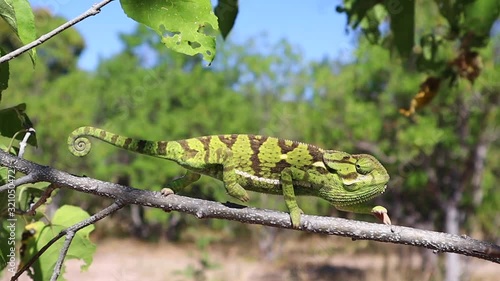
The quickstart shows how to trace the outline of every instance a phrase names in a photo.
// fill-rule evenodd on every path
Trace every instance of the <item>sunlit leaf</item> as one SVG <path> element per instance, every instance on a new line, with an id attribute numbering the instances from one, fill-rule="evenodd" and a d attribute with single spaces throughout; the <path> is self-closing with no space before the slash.
<path id="1" fill-rule="evenodd" d="M 32 8 L 28 0 L 13 0 L 12 2 L 13 4 L 17 26 L 17 34 L 22 43 L 26 44 L 35 40 L 36 39 L 36 35 L 35 20 Z M 29 51 L 29 53 L 33 63 L 34 64 L 36 60 L 36 49 L 34 48 Z"/>
<path id="2" fill-rule="evenodd" d="M 210 0 L 151 0 L 147 1 L 125 0 L 120 0 L 122 8 L 129 17 L 139 22 L 148 26 L 157 32 L 162 38 L 162 42 L 169 48 L 175 51 L 186 54 L 191 55 L 201 54 L 206 61 L 211 62 L 215 56 L 215 48 L 216 44 L 215 37 L 206 33 L 210 28 L 217 31 L 218 27 L 217 18 L 213 12 Z"/>
<path id="3" fill-rule="evenodd" d="M 34 15 L 30 3 L 26 0 L 0 0 L 0 15 L 10 27 L 11 29 L 23 44 L 26 44 L 30 42 L 35 40 L 36 36 L 35 24 L 34 19 Z M 33 63 L 35 62 L 36 53 L 35 49 L 31 49 L 29 53 Z"/>

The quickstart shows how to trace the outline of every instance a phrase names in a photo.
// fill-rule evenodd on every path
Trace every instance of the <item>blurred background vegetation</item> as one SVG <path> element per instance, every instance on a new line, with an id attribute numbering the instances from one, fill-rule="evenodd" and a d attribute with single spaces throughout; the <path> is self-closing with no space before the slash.
<path id="1" fill-rule="evenodd" d="M 173 163 L 126 152 L 96 141 L 89 156 L 78 160 L 69 153 L 65 139 L 73 129 L 83 125 L 97 126 L 123 135 L 154 140 L 171 140 L 211 134 L 234 133 L 262 134 L 297 140 L 353 153 L 364 152 L 375 155 L 387 168 L 391 177 L 386 194 L 376 199 L 388 208 L 394 224 L 458 234 L 465 233 L 475 238 L 500 243 L 500 193 L 498 187 L 500 167 L 498 100 L 500 95 L 500 45 L 499 28 L 492 29 L 487 40 L 474 50 L 482 60 L 481 73 L 475 77 L 452 75 L 434 66 L 459 56 L 459 38 L 424 37 L 428 33 L 436 34 L 436 22 L 443 21 L 434 5 L 415 15 L 416 35 L 431 41 L 433 46 L 421 41 L 423 55 L 427 47 L 442 52 L 431 58 L 422 55 L 409 64 L 398 60 L 385 44 L 390 32 L 381 32 L 375 40 L 367 25 L 358 35 L 354 62 L 344 63 L 326 58 L 321 61 L 305 61 L 302 53 L 287 41 L 271 42 L 265 55 L 253 48 L 257 42 L 267 42 L 265 37 L 254 38 L 241 45 L 228 41 L 218 44 L 217 58 L 210 67 L 203 67 L 199 57 L 190 57 L 167 50 L 154 32 L 140 26 L 131 34 L 123 34 L 124 51 L 100 62 L 95 71 L 82 71 L 75 66 L 86 43 L 75 30 L 68 30 L 38 48 L 39 61 L 33 71 L 27 55 L 11 61 L 9 88 L 3 92 L 2 107 L 8 107 L 27 102 L 29 114 L 37 131 L 38 148 L 29 150 L 25 157 L 33 161 L 77 174 L 158 191 L 168 181 L 184 173 Z M 199 220 L 190 216 L 133 206 L 100 223 L 95 237 L 135 236 L 139 239 L 181 241 L 202 239 L 197 233 L 217 231 L 213 240 L 236 243 L 246 238 L 259 245 L 264 256 L 272 256 L 283 236 L 300 241 L 302 234 L 217 220 Z M 400 113 L 423 87 L 422 82 L 434 75 L 442 78 L 438 93 L 429 104 L 408 117 Z M 204 177 L 181 194 L 223 202 L 230 200 L 220 182 Z M 54 207 L 69 202 L 94 213 L 110 203 L 99 197 L 80 194 L 62 189 L 52 203 Z M 319 198 L 299 198 L 304 213 L 354 218 L 352 214 L 340 213 Z M 252 193 L 250 206 L 285 210 L 282 198 Z M 36 13 L 39 34 L 43 34 L 66 20 L 39 9 Z M 424 256 L 422 268 L 436 267 L 438 257 L 429 251 L 411 250 Z M 15 48 L 17 42 L 0 31 L 0 45 Z M 402 264 L 407 252 L 400 250 Z M 377 243 L 372 251 L 385 246 Z M 361 220 L 373 220 L 368 215 Z"/>

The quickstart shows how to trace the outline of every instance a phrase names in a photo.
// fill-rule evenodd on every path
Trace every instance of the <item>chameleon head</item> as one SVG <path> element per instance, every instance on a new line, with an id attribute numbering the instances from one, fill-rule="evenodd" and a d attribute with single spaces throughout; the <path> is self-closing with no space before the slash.
<path id="1" fill-rule="evenodd" d="M 356 154 L 352 155 L 345 152 L 337 151 L 324 151 L 323 161 L 327 169 L 335 180 L 333 184 L 328 186 L 323 191 L 323 197 L 328 199 L 333 205 L 355 205 L 369 200 L 379 195 L 385 191 L 389 179 L 389 175 L 381 163 L 373 156 L 366 154 Z"/>

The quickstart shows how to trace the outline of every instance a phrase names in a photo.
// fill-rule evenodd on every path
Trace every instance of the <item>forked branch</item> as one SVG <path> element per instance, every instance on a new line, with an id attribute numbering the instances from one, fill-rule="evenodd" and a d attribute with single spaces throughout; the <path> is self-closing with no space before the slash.
<path id="1" fill-rule="evenodd" d="M 118 200 L 113 203 L 113 204 L 90 217 L 74 225 L 65 229 L 58 234 L 54 237 L 45 245 L 20 269 L 12 276 L 11 280 L 13 281 L 18 279 L 23 273 L 29 269 L 38 258 L 56 242 L 62 237 L 66 236 L 63 246 L 61 250 L 50 280 L 57 280 L 61 272 L 62 266 L 72 241 L 76 232 L 77 232 L 85 227 L 95 223 L 100 220 L 112 214 L 123 207 L 125 206 Z"/>

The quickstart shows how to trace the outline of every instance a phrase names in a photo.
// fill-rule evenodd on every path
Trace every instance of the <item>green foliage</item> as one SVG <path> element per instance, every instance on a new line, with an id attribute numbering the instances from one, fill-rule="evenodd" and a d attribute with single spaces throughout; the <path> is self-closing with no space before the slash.
<path id="1" fill-rule="evenodd" d="M 481 194 L 484 199 L 478 207 L 477 214 L 478 221 L 470 221 L 469 224 L 473 224 L 478 223 L 481 227 L 483 232 L 489 234 L 488 236 L 494 239 L 500 236 L 500 219 L 498 215 L 500 203 L 500 194 L 497 189 L 498 184 L 499 170 L 489 170 L 485 172 L 484 179 L 483 190 L 481 190 Z M 487 159 L 487 165 L 493 167 L 498 167 L 499 165 L 498 161 L 499 157 L 498 152 Z M 471 200 L 470 204 L 477 205 L 477 200 L 483 198 L 470 198 Z"/>
<path id="2" fill-rule="evenodd" d="M 444 129 L 440 128 L 433 116 L 424 116 L 419 120 L 418 124 L 408 124 L 405 126 L 401 126 L 401 130 L 397 131 L 397 139 L 400 144 L 410 144 L 406 149 L 406 154 L 403 156 L 407 159 L 411 159 L 417 156 L 421 151 L 427 155 L 431 153 L 436 145 L 441 142 L 447 137 Z"/>
<path id="3" fill-rule="evenodd" d="M 201 54 L 206 61 L 211 62 L 215 56 L 215 37 L 208 34 L 211 28 L 218 31 L 218 26 L 217 19 L 211 9 L 211 2 L 208 0 L 194 0 L 196 1 L 176 0 L 167 1 L 159 0 L 152 0 L 145 3 L 132 0 L 120 0 L 122 8 L 129 17 L 155 30 L 162 38 L 162 42 L 169 48 L 175 51 L 190 55 Z M 170 35 L 165 34 L 170 32 Z"/>
<path id="4" fill-rule="evenodd" d="M 17 34 L 20 40 L 24 45 L 35 40 L 36 36 L 35 21 L 34 15 L 32 9 L 28 0 L 13 0 L 12 3 L 14 9 L 15 15 L 15 20 L 13 25 L 9 20 L 9 24 L 12 28 Z M 34 64 L 36 57 L 36 49 L 31 49 L 29 52 Z"/>
<path id="5" fill-rule="evenodd" d="M 74 30 L 68 30 L 59 37 L 60 41 L 56 40 L 52 40 L 43 45 L 43 52 L 40 53 L 39 58 L 42 62 L 36 69 L 26 68 L 27 58 L 23 55 L 8 64 L 3 62 L 0 66 L 0 70 L 9 70 L 17 74 L 10 78 L 13 87 L 2 94 L 12 95 L 7 102 L 12 106 L 0 109 L 0 135 L 11 138 L 16 132 L 32 127 L 32 122 L 28 116 L 27 107 L 24 102 L 27 92 L 35 99 L 44 98 L 39 95 L 48 81 L 65 74 L 70 70 L 75 68 L 77 60 L 75 55 L 79 55 L 83 47 L 83 41 L 80 35 Z M 45 33 L 60 25 L 66 20 L 59 17 L 54 17 L 48 12 L 44 10 L 39 10 L 35 12 L 38 30 Z M 18 47 L 18 42 L 10 36 L 8 32 L 0 33 L 0 46 L 5 46 L 11 49 Z M 37 131 L 37 135 L 32 135 L 27 142 L 31 145 L 37 146 L 37 136 L 44 131 Z M 0 22 L 0 31 L 8 31 L 10 27 L 5 24 Z M 48 110 L 43 114 L 61 113 L 61 111 L 54 111 Z M 21 140 L 25 134 L 17 134 L 16 139 Z M 53 106 L 52 101 L 45 105 Z M 65 101 L 57 98 L 57 102 Z"/>
<path id="6" fill-rule="evenodd" d="M 441 36 L 432 34 L 423 35 L 420 39 L 420 43 L 421 53 L 417 58 L 417 66 L 420 71 L 429 73 L 434 75 L 438 75 L 442 74 L 446 71 L 448 64 L 447 65 L 448 60 L 452 57 L 454 53 L 454 48 Z"/>
<path id="7" fill-rule="evenodd" d="M 1 63 L 0 66 L 0 101 L 1 103 L 2 95 L 2 91 L 8 88 L 8 82 L 10 73 L 9 70 L 9 64 L 7 63 Z M 6 53 L 3 48 L 0 48 L 0 56 L 4 56 Z"/>
<path id="8" fill-rule="evenodd" d="M 0 120 L 3 120 L 0 123 L 0 136 L 3 136 L 9 138 L 15 137 L 18 140 L 22 140 L 25 134 L 16 134 L 21 131 L 21 130 L 31 128 L 33 125 L 26 113 L 26 104 L 20 104 L 13 107 L 8 108 L 0 109 Z M 30 145 L 37 146 L 36 139 L 35 135 L 29 138 L 28 142 Z"/>
<path id="9" fill-rule="evenodd" d="M 13 225 L 13 219 L 15 219 L 14 211 L 15 193 L 14 189 L 10 188 L 5 192 L 0 193 L 0 212 L 2 219 L 0 225 L 0 241 L 3 241 L 0 244 L 0 272 L 7 267 L 12 268 L 16 267 L 16 257 L 17 255 L 15 247 L 17 239 L 15 225 Z M 8 183 L 13 180 L 13 171 L 4 167 L 0 167 L 0 186 Z M 5 149 L 1 146 L 0 144 L 0 149 Z"/>
<path id="10" fill-rule="evenodd" d="M 88 213 L 77 207 L 71 206 L 62 206 L 57 210 L 52 219 L 50 225 L 40 221 L 34 223 L 26 226 L 26 229 L 32 231 L 34 234 L 33 238 L 28 240 L 25 251 L 25 255 L 22 258 L 20 262 L 25 263 L 55 236 L 63 230 L 71 226 L 88 218 Z M 74 236 L 73 241 L 67 253 L 66 259 L 81 259 L 84 263 L 81 268 L 83 270 L 87 269 L 90 265 L 92 261 L 92 257 L 97 247 L 90 241 L 89 236 L 95 227 L 91 225 L 78 231 Z M 35 280 L 50 280 L 50 278 L 64 242 L 64 236 L 56 242 L 41 256 L 37 260 L 32 267 L 33 271 L 29 271 L 29 275 Z M 64 273 L 64 266 L 62 271 Z"/>
<path id="11" fill-rule="evenodd" d="M 74 29 L 69 29 L 57 35 L 57 40 L 49 40 L 43 44 L 43 48 L 44 52 L 39 52 L 39 55 L 41 62 L 37 67 L 37 71 L 42 67 L 46 68 L 48 71 L 46 79 L 55 79 L 55 78 L 75 70 L 78 58 L 85 46 L 82 36 Z M 35 16 L 38 33 L 43 34 L 47 33 L 58 27 L 66 22 L 66 19 L 52 15 L 50 11 L 41 9 L 35 11 Z M 44 67 L 40 64 L 45 64 Z"/>
<path id="12" fill-rule="evenodd" d="M 217 5 L 214 10 L 215 15 L 217 16 L 220 32 L 223 38 L 226 38 L 234 25 L 239 8 L 238 7 L 238 0 L 219 0 Z"/>
<path id="13" fill-rule="evenodd" d="M 470 36 L 469 40 L 471 40 L 470 45 L 472 47 L 484 47 L 488 43 L 490 35 L 490 31 L 493 25 L 500 15 L 500 2 L 488 0 L 480 0 L 476 1 L 464 1 L 463 14 L 463 21 L 460 25 L 460 33 L 464 35 Z"/>
<path id="14" fill-rule="evenodd" d="M 33 12 L 29 3 L 27 0 L 0 0 L 0 16 L 3 20 L 3 23 L 9 28 L 0 28 L 0 30 L 2 37 L 9 36 L 14 37 L 23 45 L 35 40 L 36 36 L 34 17 Z M 0 63 L 0 100 L 1 102 L 2 93 L 8 86 L 9 75 L 10 75 L 8 62 Z M 1 56 L 5 55 L 7 50 L 13 49 L 13 45 L 0 44 L 0 52 Z M 36 57 L 36 50 L 32 48 L 29 52 L 33 64 L 35 63 Z"/>
<path id="15" fill-rule="evenodd" d="M 487 46 L 491 28 L 500 15 L 500 2 L 488 0 L 468 1 L 464 0 L 448 1 L 437 0 L 433 1 L 428 0 L 416 1 L 383 1 L 383 5 L 377 1 L 355 0 L 345 0 L 342 7 L 337 7 L 337 11 L 347 15 L 349 25 L 355 30 L 360 25 L 368 41 L 374 43 L 389 46 L 395 49 L 404 62 L 411 58 L 416 42 L 429 43 L 429 38 L 438 38 L 441 44 L 432 44 L 433 52 L 442 53 L 455 44 L 455 40 L 462 37 L 463 47 L 470 48 L 481 48 Z M 391 33 L 382 34 L 381 27 L 388 18 Z M 432 18 L 437 19 L 442 16 L 447 24 L 443 26 L 442 21 L 437 26 Z M 427 67 L 426 70 L 432 70 L 432 67 Z M 436 64 L 434 66 L 442 67 L 442 65 Z M 426 53 L 421 55 L 428 56 Z"/>
<path id="16" fill-rule="evenodd" d="M 3 272 L 5 268 L 9 267 L 9 274 L 15 269 L 17 260 L 16 261 L 17 253 L 15 247 L 16 243 L 19 239 L 16 237 L 16 233 L 15 228 L 13 228 L 10 221 L 6 220 L 2 220 L 0 227 L 0 238 L 2 242 L 0 245 L 0 272 Z"/>
<path id="17" fill-rule="evenodd" d="M 17 208 L 21 210 L 28 210 L 30 206 L 34 203 L 34 200 L 40 198 L 48 186 L 50 184 L 42 182 L 32 184 L 28 184 L 21 186 L 16 189 L 17 202 L 16 203 Z M 47 204 L 51 204 L 51 198 L 48 198 Z M 56 195 L 57 193 L 56 191 L 51 195 Z M 38 213 L 38 217 L 42 216 Z"/>
<path id="18" fill-rule="evenodd" d="M 391 44 L 397 51 L 397 52 L 401 57 L 406 58 L 411 54 L 414 45 L 415 35 L 415 19 L 416 1 L 384 1 L 384 5 L 390 17 L 391 40 Z"/>
<path id="19" fill-rule="evenodd" d="M 34 15 L 30 5 L 29 1 L 25 0 L 2 0 L 0 3 L 0 15 L 3 19 L 9 26 L 11 30 L 20 41 L 23 45 L 35 40 L 36 34 Z M 35 48 L 29 51 L 34 64 L 36 56 Z"/>

